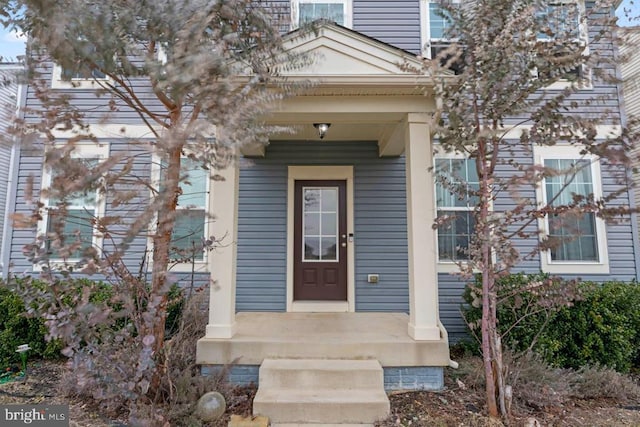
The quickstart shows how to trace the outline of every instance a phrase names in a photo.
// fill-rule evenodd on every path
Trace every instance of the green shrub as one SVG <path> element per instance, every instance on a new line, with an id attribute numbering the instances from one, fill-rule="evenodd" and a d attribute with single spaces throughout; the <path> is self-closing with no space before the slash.
<path id="1" fill-rule="evenodd" d="M 498 298 L 500 302 L 498 306 L 498 330 L 503 336 L 503 345 L 517 352 L 528 348 L 548 321 L 548 311 L 540 309 L 537 303 L 538 296 L 530 292 L 519 292 L 529 284 L 536 282 L 543 282 L 551 280 L 550 276 L 546 274 L 527 275 L 520 272 L 501 278 L 498 283 Z M 466 287 L 463 298 L 467 304 L 462 311 L 468 326 L 476 336 L 480 338 L 480 323 L 482 315 L 481 296 L 481 280 L 478 275 L 475 284 Z"/>
<path id="2" fill-rule="evenodd" d="M 20 361 L 19 355 L 15 352 L 18 345 L 29 344 L 31 348 L 29 357 L 52 359 L 61 357 L 60 352 L 63 346 L 59 339 L 47 343 L 45 336 L 47 332 L 44 320 L 40 317 L 27 316 L 27 311 L 22 298 L 5 283 L 0 281 L 0 368 Z M 83 278 L 71 279 L 74 288 L 80 293 L 84 288 L 91 287 L 92 292 L 88 300 L 94 304 L 108 302 L 113 297 L 113 289 L 109 283 Z M 174 284 L 168 294 L 167 317 L 167 336 L 171 336 L 177 329 L 181 317 L 185 299 L 179 286 Z M 40 289 L 45 289 L 48 285 L 43 281 L 27 278 L 14 278 L 15 284 L 31 286 Z M 72 300 L 71 295 L 64 295 L 63 302 L 70 304 Z M 115 327 L 122 327 L 128 320 L 120 319 Z"/>
<path id="3" fill-rule="evenodd" d="M 3 367 L 20 362 L 20 358 L 16 350 L 19 345 L 26 344 L 30 345 L 29 357 L 36 357 L 53 359 L 60 357 L 61 344 L 57 341 L 47 342 L 45 338 L 46 330 L 43 319 L 26 317 L 26 310 L 22 299 L 3 282 L 0 282 L 0 366 Z"/>
<path id="4" fill-rule="evenodd" d="M 561 309 L 554 317 L 552 322 L 540 339 L 539 348 L 549 362 L 556 366 L 578 368 L 589 365 L 606 366 L 621 372 L 627 372 L 637 366 L 640 355 L 640 286 L 635 282 L 631 283 L 612 281 L 599 286 L 591 283 L 584 283 L 584 298 L 570 307 Z"/>
<path id="5" fill-rule="evenodd" d="M 557 305 L 557 309 L 553 309 L 554 291 L 559 295 L 563 287 L 569 288 L 572 283 L 559 281 L 543 274 L 530 275 L 514 274 L 500 280 L 498 284 L 500 304 L 498 310 L 498 331 L 504 335 L 503 344 L 517 354 L 531 348 L 553 367 L 578 368 L 591 365 L 604 366 L 623 372 L 639 368 L 640 356 L 640 286 L 635 282 L 630 283 L 613 281 L 599 284 L 584 281 L 577 286 L 578 299 L 568 306 Z M 461 309 L 473 334 L 479 335 L 479 321 L 481 317 L 481 301 L 479 297 L 479 282 L 468 287 L 464 294 L 465 306 Z M 556 283 L 543 292 L 536 288 L 533 292 L 525 290 L 530 282 L 552 281 Z"/>

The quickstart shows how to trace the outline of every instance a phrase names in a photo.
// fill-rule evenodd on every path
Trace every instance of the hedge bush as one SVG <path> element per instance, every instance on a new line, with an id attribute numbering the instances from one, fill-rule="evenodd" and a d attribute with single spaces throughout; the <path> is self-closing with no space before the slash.
<path id="1" fill-rule="evenodd" d="M 522 352 L 531 347 L 549 364 L 556 367 L 575 368 L 592 365 L 605 366 L 623 372 L 640 369 L 640 285 L 636 282 L 609 281 L 604 283 L 582 282 L 578 284 L 578 299 L 571 305 L 557 309 L 537 312 L 532 309 L 540 295 L 526 291 L 510 296 L 517 289 L 524 289 L 530 283 L 535 281 L 550 280 L 549 276 L 544 274 L 529 275 L 515 274 L 501 279 L 498 284 L 498 295 L 501 302 L 498 311 L 498 329 L 502 335 L 510 329 L 509 333 L 503 337 L 503 344 L 514 352 Z M 461 310 L 472 332 L 477 331 L 482 310 L 477 297 L 480 283 L 467 286 L 464 296 L 465 304 Z"/>
<path id="2" fill-rule="evenodd" d="M 21 361 L 16 349 L 19 345 L 26 344 L 30 345 L 29 357 L 45 358 L 50 359 L 60 357 L 61 344 L 57 341 L 47 342 L 45 338 L 46 330 L 43 319 L 27 317 L 24 303 L 20 296 L 8 288 L 4 282 L 0 282 L 0 367 L 5 368 Z"/>
<path id="3" fill-rule="evenodd" d="M 0 281 L 0 368 L 20 362 L 20 358 L 16 351 L 17 345 L 29 344 L 32 349 L 29 353 L 29 357 L 52 359 L 61 357 L 60 350 L 64 347 L 59 340 L 49 342 L 45 341 L 46 329 L 43 318 L 37 317 L 29 317 L 23 300 L 6 282 Z M 181 317 L 184 304 L 184 298 L 180 287 L 174 284 L 168 294 L 166 333 L 168 338 L 176 331 Z M 72 287 L 79 292 L 90 284 L 93 290 L 88 300 L 94 303 L 107 302 L 113 295 L 113 289 L 110 284 L 85 278 L 70 279 L 74 282 Z M 32 280 L 26 281 L 22 278 L 15 278 L 16 284 L 27 284 L 45 290 L 48 284 L 39 280 Z M 118 325 L 122 326 L 127 320 L 123 319 Z M 68 301 L 72 300 L 67 296 Z"/>

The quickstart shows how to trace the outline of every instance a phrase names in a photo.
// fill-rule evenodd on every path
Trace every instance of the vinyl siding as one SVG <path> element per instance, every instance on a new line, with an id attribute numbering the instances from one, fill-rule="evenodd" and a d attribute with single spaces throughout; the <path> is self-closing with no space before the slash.
<path id="1" fill-rule="evenodd" d="M 241 168 L 238 237 L 237 311 L 286 311 L 286 238 L 288 165 L 354 165 L 355 263 L 356 311 L 408 311 L 406 208 L 404 158 L 379 158 L 377 143 L 305 142 L 274 142 L 267 149 L 265 158 L 251 159 Z M 380 282 L 376 285 L 367 284 L 368 273 L 380 274 Z"/>
<path id="2" fill-rule="evenodd" d="M 382 0 L 371 0 L 365 1 L 353 0 L 353 29 L 374 38 L 402 49 L 418 54 L 421 50 L 420 4 L 418 0 L 398 0 L 394 1 Z"/>
<path id="3" fill-rule="evenodd" d="M 4 228 L 5 222 L 9 220 L 5 216 L 9 197 L 8 193 L 9 177 L 12 153 L 12 136 L 9 134 L 8 129 L 15 114 L 18 103 L 18 86 L 16 82 L 16 74 L 22 68 L 18 65 L 0 64 L 0 272 L 7 268 L 2 264 L 5 259 L 3 251 L 5 244 Z"/>

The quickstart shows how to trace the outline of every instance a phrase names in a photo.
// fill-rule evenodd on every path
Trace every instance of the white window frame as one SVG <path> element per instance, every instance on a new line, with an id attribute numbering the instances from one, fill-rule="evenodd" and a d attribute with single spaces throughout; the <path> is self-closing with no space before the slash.
<path id="1" fill-rule="evenodd" d="M 540 252 L 541 268 L 543 272 L 554 274 L 609 274 L 609 268 L 608 250 L 605 220 L 596 216 L 595 223 L 598 255 L 599 261 L 552 261 L 550 250 Z M 534 147 L 534 161 L 536 165 L 544 166 L 544 161 L 548 159 L 565 159 L 586 160 L 590 161 L 593 191 L 594 198 L 597 200 L 602 198 L 602 182 L 599 159 L 596 155 L 580 154 L 581 146 L 557 145 L 554 146 Z M 545 179 L 537 184 L 536 195 L 539 208 L 546 205 L 546 196 Z M 538 219 L 538 225 L 542 240 L 549 234 L 549 224 L 547 216 Z"/>
<path id="2" fill-rule="evenodd" d="M 437 191 L 436 162 L 443 159 L 450 160 L 458 159 L 459 160 L 469 160 L 469 157 L 462 153 L 448 153 L 444 152 L 434 154 L 433 159 L 434 183 L 434 207 L 436 214 L 436 218 L 440 210 L 451 210 L 465 212 L 474 212 L 474 206 L 469 206 L 465 208 L 460 207 L 456 208 L 450 208 L 444 207 L 440 209 L 437 200 Z M 470 260 L 456 260 L 440 259 L 439 244 L 439 240 L 438 235 L 439 231 L 437 227 L 435 230 L 435 243 L 437 263 L 437 272 L 452 273 L 460 271 L 460 265 L 466 265 Z"/>
<path id="3" fill-rule="evenodd" d="M 102 87 L 106 83 L 110 83 L 111 79 L 107 76 L 103 78 L 73 78 L 69 80 L 66 80 L 62 78 L 63 67 L 57 64 L 53 64 L 52 72 L 51 87 L 53 89 L 97 89 Z"/>
<path id="4" fill-rule="evenodd" d="M 444 43 L 456 41 L 448 38 L 443 38 L 431 39 L 430 30 L 431 30 L 430 21 L 429 4 L 434 3 L 439 3 L 438 1 L 420 0 L 420 12 L 421 34 L 421 50 L 425 58 L 431 59 L 431 45 L 432 41 Z M 452 0 L 452 4 L 459 4 L 461 0 Z"/>
<path id="5" fill-rule="evenodd" d="M 209 257 L 210 255 L 208 250 L 203 250 L 203 259 L 191 262 L 184 262 L 178 263 L 170 259 L 170 267 L 169 271 L 181 273 L 194 271 L 197 272 L 209 272 Z M 209 174 L 209 179 L 206 180 L 205 212 L 204 237 L 208 238 L 211 234 L 210 216 L 213 211 L 213 188 L 211 174 Z M 152 157 L 152 165 L 151 170 L 153 187 L 157 190 L 160 186 L 160 180 L 162 167 L 160 157 L 154 153 Z M 153 264 L 153 235 L 156 231 L 156 221 L 154 220 L 147 241 L 147 247 L 150 249 L 147 260 L 147 265 L 151 267 Z M 188 209 L 188 206 L 183 207 L 179 206 L 175 210 Z M 181 158 L 188 158 L 184 154 Z"/>
<path id="6" fill-rule="evenodd" d="M 589 55 L 589 43 L 588 28 L 586 22 L 586 12 L 584 0 L 555 0 L 548 5 L 550 6 L 554 5 L 575 4 L 578 12 L 578 20 L 577 37 L 573 40 L 580 46 L 584 48 L 584 55 Z M 581 76 L 578 82 L 581 89 L 592 89 L 592 85 L 591 70 L 582 65 Z M 546 87 L 547 90 L 563 90 L 572 85 L 572 82 L 565 79 L 561 79 Z M 543 43 L 552 42 L 554 38 L 537 38 L 537 43 Z M 537 77 L 537 71 L 535 71 L 536 75 Z"/>
<path id="7" fill-rule="evenodd" d="M 72 158 L 105 159 L 109 156 L 109 145 L 106 143 L 98 144 L 87 142 L 81 142 L 76 145 L 74 150 L 71 154 Z M 49 198 L 44 196 L 44 192 L 41 190 L 40 201 L 42 204 L 42 219 L 39 220 L 37 226 L 37 236 L 46 236 L 48 231 L 49 209 L 54 207 L 49 204 Z M 104 217 L 105 213 L 106 203 L 105 196 L 96 190 L 95 216 L 98 218 Z M 53 174 L 49 166 L 43 167 L 41 188 L 45 190 L 50 187 Z M 98 252 L 101 256 L 103 245 L 103 235 L 97 231 L 94 225 L 93 232 L 92 245 Z M 77 263 L 81 261 L 79 258 L 70 258 L 66 259 L 53 257 L 49 259 L 53 266 L 60 265 L 67 265 Z M 34 270 L 39 271 L 42 267 L 39 265 L 34 265 Z"/>
<path id="8" fill-rule="evenodd" d="M 325 3 L 344 4 L 344 21 L 343 26 L 349 28 L 353 28 L 353 0 L 291 0 L 291 29 L 293 30 L 299 28 L 299 7 L 300 3 Z"/>

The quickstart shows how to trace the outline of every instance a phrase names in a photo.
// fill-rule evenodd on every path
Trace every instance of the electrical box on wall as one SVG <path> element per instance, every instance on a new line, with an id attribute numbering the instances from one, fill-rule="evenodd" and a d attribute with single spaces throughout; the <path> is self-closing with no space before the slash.
<path id="1" fill-rule="evenodd" d="M 367 277 L 367 282 L 371 284 L 377 284 L 379 281 L 379 274 L 368 274 Z"/>

